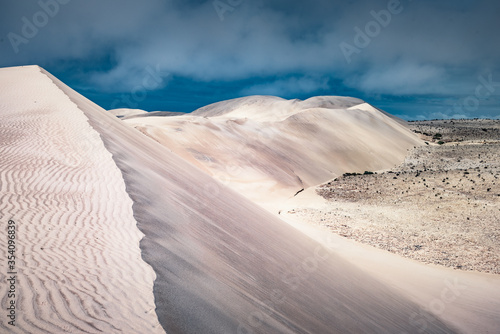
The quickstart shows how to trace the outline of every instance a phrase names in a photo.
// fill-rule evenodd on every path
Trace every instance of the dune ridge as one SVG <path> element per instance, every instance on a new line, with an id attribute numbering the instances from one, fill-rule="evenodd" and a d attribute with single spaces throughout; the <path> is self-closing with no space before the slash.
<path id="1" fill-rule="evenodd" d="M 485 312 L 496 305 L 493 297 L 483 303 L 478 297 L 487 294 L 487 288 L 481 288 L 488 278 L 475 277 L 460 303 L 447 305 L 445 314 L 429 309 L 427 303 L 440 294 L 439 285 L 425 286 L 418 282 L 427 280 L 425 269 L 410 272 L 405 261 L 379 259 L 365 268 L 357 267 L 366 253 L 354 256 L 355 260 L 345 255 L 343 243 L 324 234 L 319 244 L 173 153 L 164 146 L 142 134 L 74 91 L 40 67 L 0 69 L 0 79 L 10 87 L 2 92 L 0 110 L 10 120 L 1 126 L 2 152 L 8 152 L 0 174 L 2 202 L 1 212 L 20 220 L 30 233 L 19 232 L 21 255 L 19 270 L 31 276 L 17 288 L 21 292 L 18 333 L 82 332 L 179 333 L 401 333 L 459 333 L 457 328 L 478 329 L 481 333 L 495 324 L 494 311 Z M 376 123 L 380 116 L 370 109 L 351 115 Z M 313 108 L 290 117 L 320 117 L 326 108 Z M 485 324 L 463 324 L 476 315 L 484 313 Z M 431 275 L 453 280 L 452 274 L 439 271 Z M 397 265 L 393 276 L 380 270 Z M 244 120 L 227 119 L 236 127 Z M 5 290 L 0 290 L 2 303 L 6 301 Z M 76 222 L 78 229 L 63 222 Z"/>
<path id="2" fill-rule="evenodd" d="M 36 66 L 1 69 L 0 113 L 2 118 L 0 125 L 0 218 L 3 227 L 10 218 L 17 223 L 17 310 L 16 327 L 8 325 L 4 320 L 0 321 L 0 331 L 12 333 L 121 333 L 164 333 L 154 312 L 154 302 L 152 290 L 155 273 L 141 258 L 139 242 L 142 236 L 133 217 L 132 201 L 125 191 L 125 185 L 120 171 L 105 148 L 98 133 L 91 128 L 83 112 Z M 1 284 L 0 293 L 3 308 L 7 299 L 7 285 Z M 0 249 L 2 258 L 6 258 L 6 238 L 1 238 Z M 0 281 L 6 281 L 5 271 L 1 270 Z"/>
<path id="3" fill-rule="evenodd" d="M 280 154 L 275 154 L 274 159 L 262 160 L 262 156 L 248 154 L 247 146 L 253 145 L 260 140 L 259 153 L 268 149 L 267 145 L 274 145 L 270 149 L 275 149 L 279 141 L 262 143 L 271 136 L 263 136 L 261 132 L 274 135 L 278 132 L 306 133 L 296 151 L 307 152 L 326 136 L 313 136 L 309 128 L 328 127 L 336 130 L 332 135 L 337 141 L 331 145 L 352 145 L 357 155 L 343 154 L 336 150 L 336 159 L 326 162 L 344 167 L 339 171 L 352 172 L 348 164 L 353 159 L 360 159 L 361 163 L 354 167 L 354 171 L 372 170 L 369 163 L 375 160 L 379 167 L 391 168 L 394 162 L 399 163 L 410 154 L 403 149 L 410 148 L 412 143 L 422 150 L 426 147 L 410 133 L 408 123 L 360 100 L 340 97 L 318 97 L 303 101 L 256 96 L 222 102 L 199 109 L 198 116 L 186 115 L 185 119 L 162 117 L 152 118 L 147 121 L 130 119 L 126 122 L 170 149 L 230 186 L 236 176 L 242 184 L 255 184 L 254 189 L 232 186 L 257 202 L 268 202 L 272 196 L 266 196 L 269 188 L 276 185 L 280 174 L 268 174 L 267 178 L 256 173 L 255 162 L 279 165 L 286 165 L 288 160 L 301 158 L 288 155 L 294 148 L 278 147 Z M 429 310 L 437 316 L 454 325 L 464 333 L 493 333 L 499 327 L 498 294 L 500 282 L 496 276 L 452 271 L 406 260 L 370 247 L 350 242 L 326 230 L 316 229 L 297 221 L 301 207 L 319 212 L 318 219 L 323 222 L 328 208 L 315 193 L 315 186 L 296 192 L 294 196 L 281 204 L 267 207 L 291 224 L 374 277 L 396 289 L 403 295 L 420 305 L 421 310 Z M 232 166 L 217 170 L 218 161 L 209 153 L 214 151 L 231 163 L 236 156 L 245 168 L 244 172 Z M 424 315 L 413 315 L 413 323 L 416 327 L 411 332 L 425 332 L 428 321 Z M 385 147 L 388 143 L 392 150 L 387 150 L 389 158 L 378 148 L 383 157 L 371 155 L 362 149 L 370 145 Z M 347 217 L 361 208 L 354 204 L 343 208 Z M 228 148 L 227 141 L 248 140 L 248 135 L 252 139 L 239 146 Z M 308 164 L 301 162 L 307 168 L 321 161 L 316 155 Z M 293 188 L 284 188 L 280 195 L 291 197 Z M 249 106 L 260 108 L 254 116 Z M 276 110 L 272 106 L 277 104 L 286 110 Z M 297 107 L 300 103 L 308 105 L 304 110 Z M 190 148 L 199 140 L 199 149 Z M 336 115 L 341 122 L 331 122 Z M 345 131 L 357 134 L 351 138 Z"/>
<path id="4" fill-rule="evenodd" d="M 401 162 L 409 149 L 424 143 L 403 125 L 401 120 L 390 117 L 363 101 L 355 98 L 329 96 L 315 97 L 303 101 L 264 96 L 251 96 L 217 103 L 201 108 L 189 114 L 172 117 L 166 116 L 155 116 L 123 119 L 125 123 L 141 131 L 205 172 L 253 201 L 270 209 L 278 207 L 278 203 L 292 196 L 301 190 L 321 183 L 348 172 L 361 172 L 389 168 Z"/>
<path id="5" fill-rule="evenodd" d="M 157 276 L 154 286 L 156 310 L 160 322 L 168 333 L 303 333 L 415 332 L 415 324 L 411 320 L 412 313 L 421 312 L 418 306 L 364 273 L 258 206 L 226 187 L 169 151 L 163 146 L 131 128 L 46 73 L 85 112 L 91 124 L 101 135 L 105 144 L 123 173 L 128 192 L 134 202 L 133 211 L 139 227 L 145 236 L 141 241 L 142 256 L 154 269 Z M 454 329 L 432 314 L 423 311 L 429 321 L 428 329 L 429 333 L 455 333 Z M 304 270 L 308 261 L 317 261 L 313 268 Z"/>

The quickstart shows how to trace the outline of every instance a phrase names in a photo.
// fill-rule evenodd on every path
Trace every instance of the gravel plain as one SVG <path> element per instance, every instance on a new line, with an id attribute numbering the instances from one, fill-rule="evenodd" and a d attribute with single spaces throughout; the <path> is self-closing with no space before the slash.
<path id="1" fill-rule="evenodd" d="M 409 127 L 426 141 L 426 145 L 417 147 L 410 151 L 402 164 L 389 170 L 373 172 L 369 171 L 346 174 L 318 187 L 316 192 L 328 200 L 328 209 L 301 209 L 290 212 L 311 223 L 328 227 L 333 233 L 420 261 L 465 270 L 500 274 L 500 120 L 471 120 L 447 120 L 410 122 Z"/>

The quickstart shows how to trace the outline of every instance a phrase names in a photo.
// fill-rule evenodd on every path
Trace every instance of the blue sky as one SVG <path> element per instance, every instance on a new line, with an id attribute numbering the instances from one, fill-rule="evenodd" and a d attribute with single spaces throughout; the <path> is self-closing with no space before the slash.
<path id="1" fill-rule="evenodd" d="M 274 95 L 289 99 L 294 98 L 304 99 L 317 95 L 337 95 L 358 97 L 393 114 L 409 119 L 500 117 L 500 19 L 500 1 L 437 1 L 415 0 L 364 1 L 226 0 L 217 1 L 173 0 L 134 1 L 130 0 L 0 0 L 0 67 L 39 64 L 82 94 L 107 109 L 121 107 L 153 110 L 189 112 L 213 102 L 249 95 Z"/>

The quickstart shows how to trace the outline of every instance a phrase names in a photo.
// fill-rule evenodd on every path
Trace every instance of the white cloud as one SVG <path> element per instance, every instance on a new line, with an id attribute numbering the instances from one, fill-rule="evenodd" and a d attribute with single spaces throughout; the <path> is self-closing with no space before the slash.
<path id="1" fill-rule="evenodd" d="M 389 66 L 385 66 L 381 68 L 372 68 L 366 73 L 362 75 L 349 78 L 344 81 L 346 85 L 369 93 L 380 94 L 389 94 L 396 95 L 415 94 L 444 93 L 446 85 L 443 85 L 445 77 L 445 70 L 431 65 L 424 65 L 412 63 L 400 63 Z"/>
<path id="2" fill-rule="evenodd" d="M 264 95 L 285 96 L 293 94 L 305 94 L 321 90 L 325 90 L 329 88 L 328 79 L 326 78 L 314 78 L 309 76 L 299 77 L 300 78 L 295 77 L 284 79 L 282 79 L 267 83 L 255 85 L 244 89 L 241 93 L 244 95 Z"/>

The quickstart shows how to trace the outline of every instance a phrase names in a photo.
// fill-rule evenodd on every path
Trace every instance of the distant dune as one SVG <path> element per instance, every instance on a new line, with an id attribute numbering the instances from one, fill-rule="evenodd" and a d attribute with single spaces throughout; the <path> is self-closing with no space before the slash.
<path id="1" fill-rule="evenodd" d="M 217 103 L 198 109 L 192 113 L 177 117 L 126 118 L 126 123 L 149 136 L 227 185 L 258 203 L 268 206 L 272 203 L 288 198 L 302 189 L 321 183 L 347 172 L 359 172 L 389 168 L 403 160 L 408 149 L 423 144 L 421 140 L 398 121 L 359 99 L 334 96 L 314 97 L 304 101 L 283 99 L 269 96 L 252 96 Z"/>
<path id="2" fill-rule="evenodd" d="M 143 115 L 148 114 L 148 112 L 140 109 L 134 109 L 121 108 L 117 109 L 113 109 L 108 111 L 115 116 L 120 118 L 125 117 L 130 117 Z"/>
<path id="3" fill-rule="evenodd" d="M 0 221 L 5 232 L 9 218 L 17 223 L 16 298 L 9 297 L 7 284 L 0 285 L 2 312 L 0 331 L 12 333 L 417 333 L 459 333 L 462 328 L 474 328 L 478 334 L 499 323 L 491 314 L 499 306 L 494 301 L 477 299 L 498 283 L 489 276 L 474 277 L 459 305 L 450 304 L 450 294 L 464 289 L 450 272 L 410 271 L 407 259 L 372 262 L 381 269 L 364 268 L 363 261 L 341 256 L 343 244 L 327 237 L 320 244 L 170 151 L 165 143 L 173 133 L 187 133 L 174 149 L 184 152 L 183 143 L 200 140 L 192 150 L 208 146 L 214 164 L 221 166 L 240 150 L 248 155 L 236 155 L 245 177 L 259 172 L 263 182 L 275 176 L 277 193 L 313 183 L 326 176 L 361 167 L 362 163 L 348 160 L 361 159 L 370 168 L 378 168 L 404 156 L 407 147 L 421 143 L 401 125 L 356 99 L 319 98 L 302 102 L 256 98 L 265 102 L 303 105 L 287 116 L 288 109 L 269 116 L 264 110 L 256 119 L 234 118 L 241 108 L 213 116 L 186 116 L 164 117 L 166 132 L 153 117 L 142 117 L 140 121 L 154 121 L 152 126 L 143 125 L 142 132 L 154 131 L 161 144 L 145 135 L 82 96 L 38 66 L 0 69 L 0 139 Z M 12 299 L 16 305 L 16 327 L 7 324 L 6 306 Z M 7 237 L 0 239 L 0 251 L 6 259 Z M 432 306 L 446 298 L 445 310 L 453 310 L 451 314 Z M 311 140 L 312 133 L 319 134 L 328 145 Z M 244 138 L 260 134 L 264 138 L 254 142 Z M 7 270 L 2 268 L 0 279 L 5 283 Z M 210 173 L 210 167 L 191 159 Z M 329 168 L 326 161 L 331 153 L 333 157 Z M 410 283 L 399 282 L 406 274 Z M 196 113 L 211 113 L 209 107 Z M 312 158 L 317 159 L 321 167 L 314 166 Z M 249 185 L 259 178 L 248 178 Z M 240 137 L 244 145 L 235 146 Z"/>
<path id="4" fill-rule="evenodd" d="M 177 116 L 185 114 L 181 112 L 154 111 L 150 112 L 138 109 L 132 109 L 120 108 L 122 109 L 117 109 L 109 110 L 109 112 L 115 116 L 124 120 L 127 119 L 144 117 L 161 116 Z"/>

